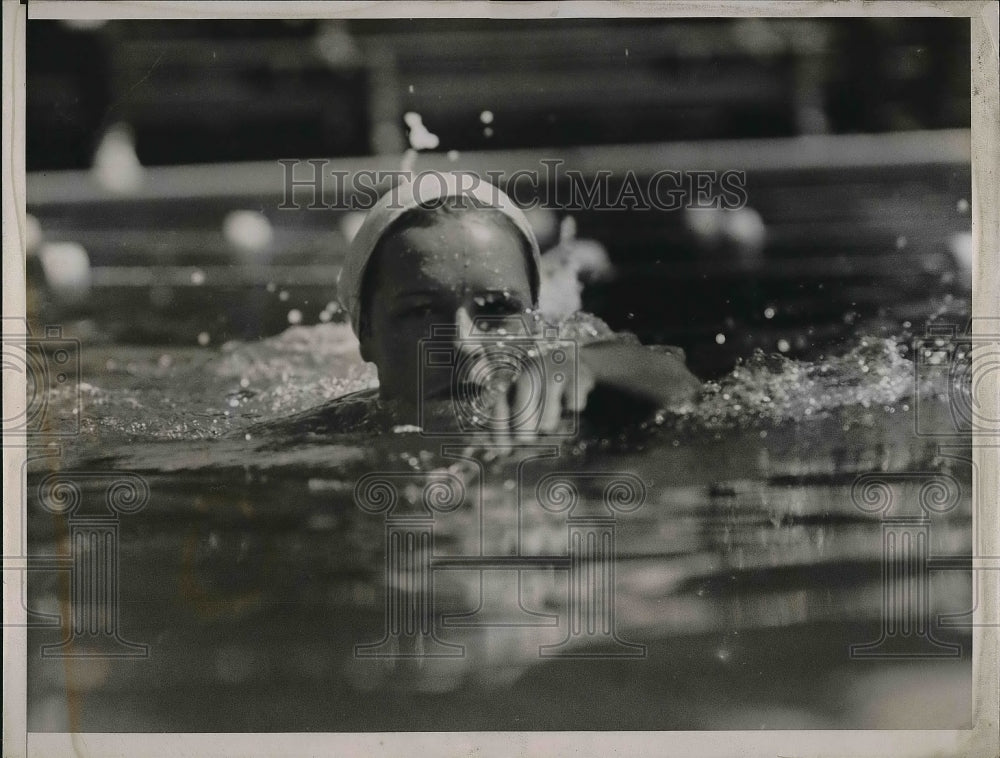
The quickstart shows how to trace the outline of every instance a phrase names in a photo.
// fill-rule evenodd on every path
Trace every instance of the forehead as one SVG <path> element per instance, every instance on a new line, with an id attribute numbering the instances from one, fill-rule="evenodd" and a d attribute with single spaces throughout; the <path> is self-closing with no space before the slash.
<path id="1" fill-rule="evenodd" d="M 527 293 L 531 289 L 528 256 L 521 235 L 502 220 L 483 213 L 466 213 L 462 215 L 437 217 L 427 226 L 408 226 L 394 232 L 380 244 L 374 283 L 385 294 L 397 294 L 416 289 L 447 289 L 457 287 L 489 289 L 506 288 Z"/>

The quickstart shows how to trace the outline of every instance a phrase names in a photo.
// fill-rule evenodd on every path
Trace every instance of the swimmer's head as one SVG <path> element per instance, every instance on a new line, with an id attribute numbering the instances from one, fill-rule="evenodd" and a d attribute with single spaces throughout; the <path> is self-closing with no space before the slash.
<path id="1" fill-rule="evenodd" d="M 420 368 L 419 341 L 429 337 L 434 326 L 456 326 L 463 335 L 478 317 L 519 317 L 537 304 L 539 285 L 538 246 L 528 221 L 501 191 L 479 180 L 478 191 L 449 194 L 447 190 L 429 198 L 427 192 L 399 191 L 395 198 L 383 198 L 359 230 L 341 278 L 341 295 L 358 337 L 364 359 L 377 364 L 382 396 L 399 398 L 414 397 Z"/>

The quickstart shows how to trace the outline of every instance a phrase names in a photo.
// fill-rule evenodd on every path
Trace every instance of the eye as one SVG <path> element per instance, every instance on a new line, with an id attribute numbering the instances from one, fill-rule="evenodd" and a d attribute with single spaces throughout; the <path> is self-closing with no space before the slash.
<path id="1" fill-rule="evenodd" d="M 396 312 L 397 317 L 406 318 L 428 318 L 435 314 L 435 308 L 429 304 L 414 304 L 401 309 Z"/>
<path id="2" fill-rule="evenodd" d="M 507 316 L 514 315 L 520 312 L 520 309 L 514 307 L 508 302 L 499 302 L 486 305 L 480 311 L 483 315 L 494 316 Z"/>
<path id="3" fill-rule="evenodd" d="M 488 295 L 476 298 L 477 312 L 482 315 L 487 316 L 509 316 L 521 313 L 523 309 L 519 299 L 507 293 L 491 293 Z"/>
<path id="4" fill-rule="evenodd" d="M 449 309 L 448 304 L 438 301 L 416 300 L 400 303 L 392 312 L 392 316 L 395 320 L 404 321 L 434 321 L 444 323 L 450 323 L 453 319 L 453 312 Z"/>

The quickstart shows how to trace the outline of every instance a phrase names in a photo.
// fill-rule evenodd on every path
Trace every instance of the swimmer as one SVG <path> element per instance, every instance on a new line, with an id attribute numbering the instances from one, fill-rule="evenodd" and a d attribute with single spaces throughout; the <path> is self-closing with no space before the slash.
<path id="1" fill-rule="evenodd" d="M 645 417 L 660 409 L 674 409 L 693 400 L 701 385 L 685 366 L 682 351 L 676 348 L 643 346 L 633 337 L 617 335 L 595 316 L 579 313 L 549 326 L 537 312 L 541 271 L 538 243 L 526 217 L 500 189 L 480 179 L 469 189 L 470 176 L 445 174 L 426 181 L 400 184 L 380 199 L 355 234 L 340 277 L 339 296 L 359 341 L 361 356 L 377 367 L 379 387 L 338 398 L 322 408 L 289 420 L 291 427 L 316 433 L 416 427 L 485 433 L 499 441 L 524 441 L 567 430 L 575 417 L 588 423 L 623 424 L 622 411 Z"/>

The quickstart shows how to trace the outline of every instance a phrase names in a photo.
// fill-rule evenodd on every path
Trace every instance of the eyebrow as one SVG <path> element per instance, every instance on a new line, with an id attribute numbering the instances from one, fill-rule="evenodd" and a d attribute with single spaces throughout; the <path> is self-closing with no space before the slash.
<path id="1" fill-rule="evenodd" d="M 523 307 L 523 300 L 519 295 L 508 290 L 500 289 L 486 289 L 475 291 L 473 297 L 496 299 L 507 302 L 519 307 Z M 425 299 L 436 301 L 446 299 L 440 289 L 427 289 L 425 290 L 414 290 L 401 293 L 394 298 L 395 302 L 401 301 Z"/>
<path id="2" fill-rule="evenodd" d="M 435 299 L 439 299 L 442 294 L 440 290 L 414 290 L 401 293 L 394 298 L 396 300 L 416 299 L 420 298 Z"/>
<path id="3" fill-rule="evenodd" d="M 519 309 L 523 308 L 523 301 L 520 296 L 508 290 L 488 289 L 490 290 L 480 290 L 475 293 L 475 297 L 498 298 L 500 301 L 509 303 L 515 306 Z"/>

